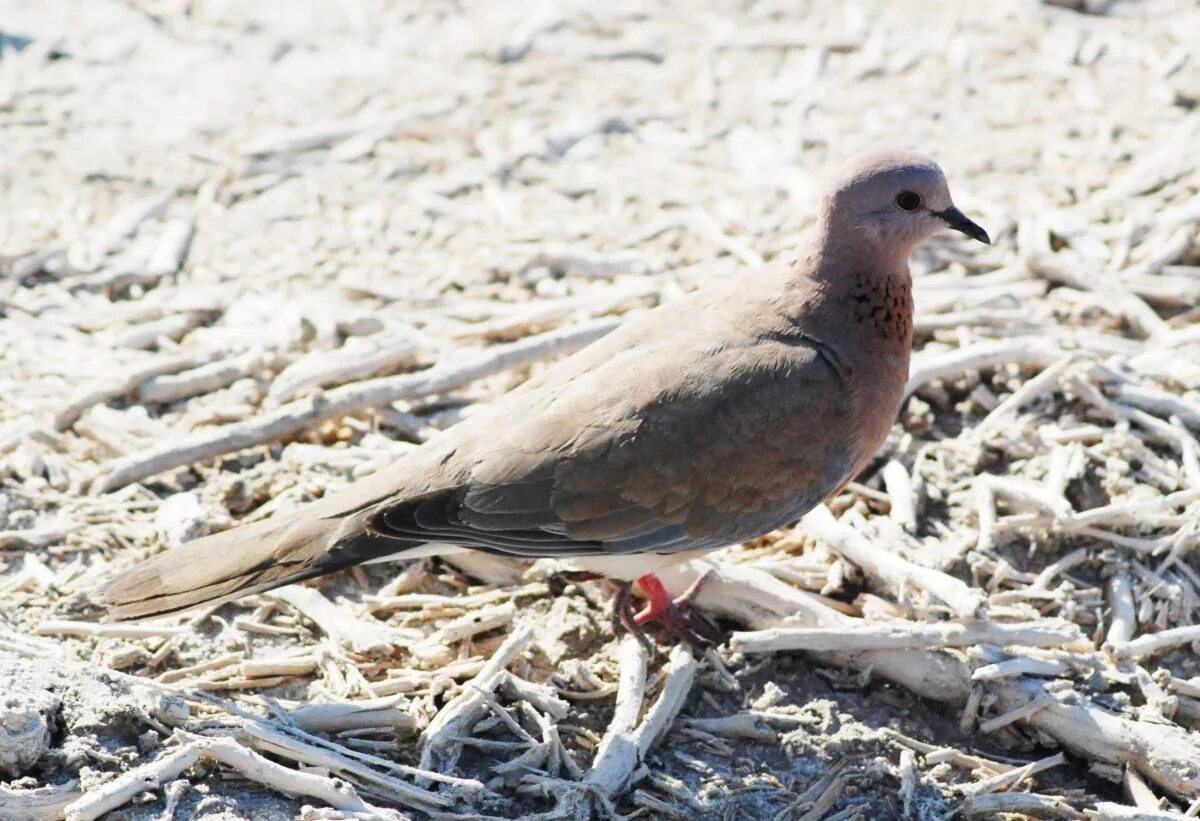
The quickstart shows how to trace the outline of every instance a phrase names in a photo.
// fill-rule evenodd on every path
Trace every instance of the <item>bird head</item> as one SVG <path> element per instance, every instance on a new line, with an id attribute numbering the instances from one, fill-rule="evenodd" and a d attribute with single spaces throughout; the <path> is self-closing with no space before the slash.
<path id="1" fill-rule="evenodd" d="M 906 257 L 916 247 L 941 229 L 950 228 L 986 244 L 991 244 L 987 233 L 954 205 L 943 172 L 934 161 L 909 151 L 887 150 L 855 156 L 838 169 L 828 184 L 822 205 L 828 236 L 836 235 L 849 242 L 866 245 L 886 258 L 897 256 Z"/>

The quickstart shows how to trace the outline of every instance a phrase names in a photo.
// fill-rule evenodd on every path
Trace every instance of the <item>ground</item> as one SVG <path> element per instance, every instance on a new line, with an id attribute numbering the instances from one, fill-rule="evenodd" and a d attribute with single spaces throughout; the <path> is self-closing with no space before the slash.
<path id="1" fill-rule="evenodd" d="M 721 818 L 1122 817 L 1120 806 L 1183 812 L 1200 796 L 1200 669 L 1193 652 L 1200 601 L 1200 332 L 1199 9 L 1191 2 L 789 3 L 595 4 L 0 0 L 0 780 L 0 817 L 239 818 L 623 816 Z M 700 659 L 660 639 L 651 651 L 610 634 L 603 583 L 564 581 L 555 567 L 466 557 L 381 565 L 171 620 L 130 627 L 99 623 L 94 583 L 197 536 L 292 507 L 371 472 L 631 314 L 723 277 L 747 277 L 788 255 L 813 218 L 822 173 L 855 150 L 882 145 L 915 147 L 941 162 L 959 206 L 991 232 L 992 248 L 939 236 L 914 258 L 917 316 L 911 391 L 884 451 L 820 516 L 717 556 L 695 604 L 735 636 Z M 694 564 L 666 580 L 679 591 L 706 569 Z"/>

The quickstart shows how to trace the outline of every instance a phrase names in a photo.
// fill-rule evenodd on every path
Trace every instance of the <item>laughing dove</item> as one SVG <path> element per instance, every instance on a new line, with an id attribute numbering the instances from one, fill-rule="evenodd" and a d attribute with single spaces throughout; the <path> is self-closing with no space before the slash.
<path id="1" fill-rule="evenodd" d="M 431 543 L 526 558 L 556 557 L 621 582 L 614 621 L 636 630 L 629 606 L 629 583 L 636 578 L 651 605 L 635 622 L 656 616 L 680 633 L 694 634 L 653 574 L 676 561 L 753 538 L 796 520 L 842 487 L 874 457 L 896 417 L 907 378 L 913 328 L 909 252 L 940 229 L 950 227 L 987 244 L 988 235 L 953 205 L 943 173 L 933 161 L 911 152 L 887 151 L 856 157 L 839 170 L 821 200 L 818 221 L 791 261 L 709 286 L 631 319 L 616 331 L 554 366 L 371 477 L 290 513 L 200 539 L 135 565 L 101 591 L 113 619 L 140 618 L 239 597 L 385 557 L 429 555 Z"/>

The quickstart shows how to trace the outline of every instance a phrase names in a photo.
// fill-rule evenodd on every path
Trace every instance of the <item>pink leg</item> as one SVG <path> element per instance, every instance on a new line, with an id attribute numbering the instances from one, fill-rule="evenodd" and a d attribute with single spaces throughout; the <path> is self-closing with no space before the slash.
<path id="1" fill-rule="evenodd" d="M 644 624 L 649 621 L 660 619 L 678 606 L 658 577 L 652 574 L 648 574 L 636 579 L 638 585 L 646 596 L 648 601 L 647 607 L 635 616 L 634 621 L 640 625 Z"/>
<path id="2" fill-rule="evenodd" d="M 673 599 L 660 580 L 654 574 L 647 574 L 637 579 L 637 583 L 647 597 L 647 607 L 633 617 L 632 621 L 638 628 L 650 621 L 657 621 L 669 632 L 691 644 L 694 650 L 712 646 L 721 638 L 713 626 L 697 614 L 688 611 L 685 607 L 696 591 L 700 580 L 678 599 Z"/>

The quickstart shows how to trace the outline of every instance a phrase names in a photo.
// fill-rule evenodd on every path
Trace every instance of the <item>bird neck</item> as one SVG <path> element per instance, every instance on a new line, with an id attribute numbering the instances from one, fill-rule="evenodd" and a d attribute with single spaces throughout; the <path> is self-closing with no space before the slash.
<path id="1" fill-rule="evenodd" d="M 818 235 L 817 241 L 801 249 L 791 267 L 789 289 L 796 297 L 796 308 L 804 314 L 816 333 L 841 336 L 850 331 L 860 338 L 907 354 L 911 347 L 913 310 L 911 277 L 906 257 L 879 255 L 875 250 L 853 243 L 833 243 Z"/>
<path id="2" fill-rule="evenodd" d="M 820 264 L 812 268 L 813 275 L 819 277 L 825 276 L 835 278 L 845 271 L 854 269 L 875 271 L 881 275 L 908 275 L 908 258 L 915 244 L 908 244 L 898 241 L 895 237 L 881 238 L 869 231 L 856 226 L 826 209 L 825 213 L 820 216 L 806 243 L 809 254 L 815 256 Z"/>

